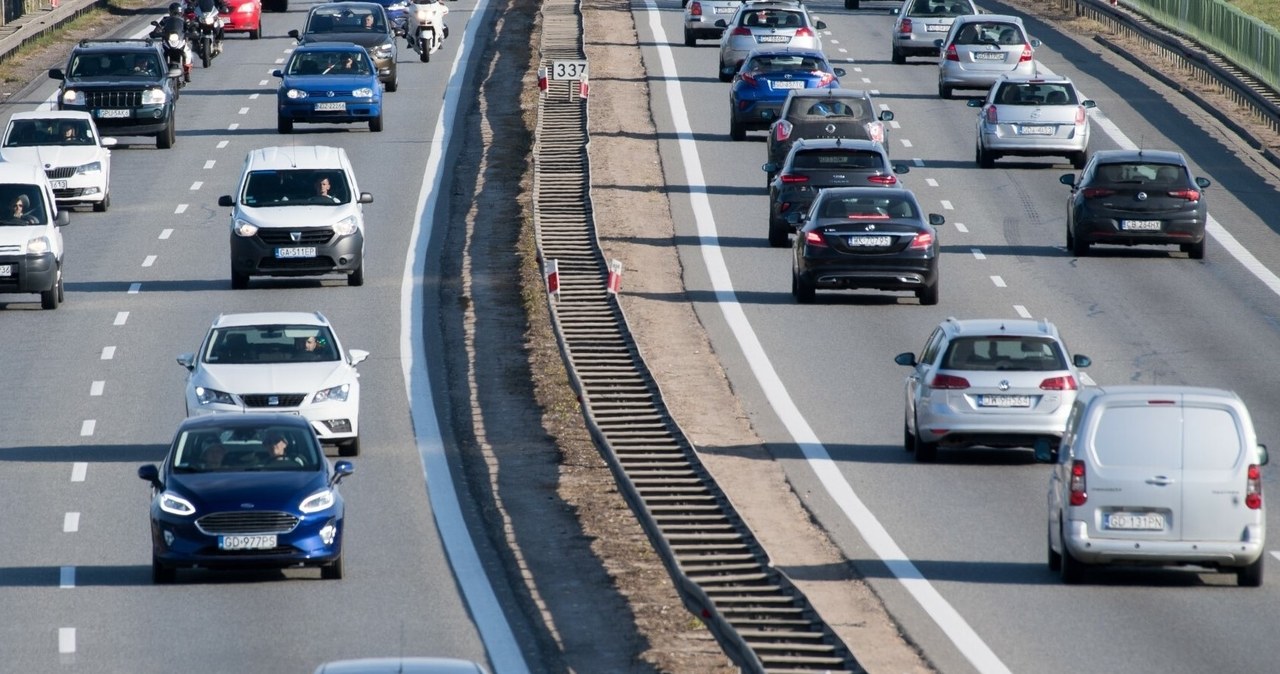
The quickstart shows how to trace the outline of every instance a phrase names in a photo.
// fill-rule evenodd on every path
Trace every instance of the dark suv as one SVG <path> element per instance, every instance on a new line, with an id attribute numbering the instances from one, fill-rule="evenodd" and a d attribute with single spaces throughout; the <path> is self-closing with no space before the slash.
<path id="1" fill-rule="evenodd" d="M 894 119 L 894 114 L 887 110 L 878 112 L 870 93 L 864 90 L 835 88 L 795 90 L 789 93 L 777 121 L 771 125 L 767 143 L 767 161 L 779 165 L 783 163 L 793 143 L 800 138 L 846 138 L 865 139 L 887 144 L 887 127 L 885 123 Z M 773 176 L 771 172 L 767 180 L 772 181 Z"/>
<path id="2" fill-rule="evenodd" d="M 171 148 L 175 141 L 175 126 L 176 78 L 167 69 L 160 42 L 148 39 L 82 40 L 73 49 L 65 69 L 49 69 L 49 78 L 62 81 L 56 100 L 58 110 L 83 110 L 92 115 L 99 129 L 104 135 L 153 136 L 159 149 Z"/>

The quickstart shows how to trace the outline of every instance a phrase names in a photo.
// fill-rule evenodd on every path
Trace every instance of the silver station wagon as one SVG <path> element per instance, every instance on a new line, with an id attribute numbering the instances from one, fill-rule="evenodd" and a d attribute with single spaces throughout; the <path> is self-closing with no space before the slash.
<path id="1" fill-rule="evenodd" d="M 1040 46 L 1040 41 L 1028 37 L 1020 17 L 1009 15 L 981 14 L 955 18 L 948 35 L 934 44 L 940 49 L 938 84 L 938 95 L 943 98 L 950 98 L 954 89 L 989 89 L 1003 74 L 1035 75 L 1034 48 Z"/>
<path id="2" fill-rule="evenodd" d="M 985 98 L 969 99 L 969 107 L 981 108 L 976 120 L 977 138 L 975 161 L 981 168 L 991 168 L 995 160 L 1004 156 L 1066 156 L 1076 169 L 1082 169 L 1086 165 L 1090 131 L 1088 110 L 1096 107 L 1095 102 L 1082 97 L 1068 78 L 1057 76 L 1048 78 L 1004 75 L 989 91 Z"/>
<path id="3" fill-rule="evenodd" d="M 897 16 L 891 36 L 892 62 L 896 64 L 905 63 L 908 56 L 939 56 L 939 48 L 935 41 L 946 36 L 957 17 L 978 14 L 971 0 L 905 0 L 902 6 L 892 11 Z"/>

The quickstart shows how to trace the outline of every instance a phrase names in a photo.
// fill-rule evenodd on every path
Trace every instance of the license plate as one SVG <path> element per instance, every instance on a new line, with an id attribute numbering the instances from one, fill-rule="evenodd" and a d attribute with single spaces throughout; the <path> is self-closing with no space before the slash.
<path id="1" fill-rule="evenodd" d="M 1123 220 L 1121 223 L 1121 229 L 1131 231 L 1157 231 L 1161 230 L 1162 221 L 1150 220 Z"/>
<path id="2" fill-rule="evenodd" d="M 97 117 L 102 118 L 127 118 L 131 116 L 131 110 L 127 109 L 100 109 L 96 111 Z"/>
<path id="3" fill-rule="evenodd" d="M 949 26 L 944 24 L 927 24 L 925 29 L 929 32 L 946 32 L 949 30 Z"/>
<path id="4" fill-rule="evenodd" d="M 715 7 L 715 14 L 731 14 L 736 11 L 736 7 Z"/>
<path id="5" fill-rule="evenodd" d="M 61 189 L 67 189 L 68 185 L 68 180 L 51 180 L 50 183 L 51 188 L 56 190 Z"/>
<path id="6" fill-rule="evenodd" d="M 319 102 L 315 104 L 315 111 L 345 111 L 345 102 L 337 101 L 339 102 Z"/>
<path id="7" fill-rule="evenodd" d="M 1048 126 L 1022 126 L 1019 132 L 1023 135 L 1053 135 L 1054 131 L 1054 127 Z"/>
<path id="8" fill-rule="evenodd" d="M 275 255 L 276 259 L 297 258 L 313 258 L 317 256 L 317 251 L 316 247 L 290 247 L 286 248 L 276 248 Z"/>
<path id="9" fill-rule="evenodd" d="M 778 89 L 789 90 L 794 89 L 805 89 L 805 81 L 790 80 L 788 81 L 771 81 L 771 89 Z"/>
<path id="10" fill-rule="evenodd" d="M 13 276 L 13 269 L 12 265 L 5 264 L 7 265 L 0 265 L 0 276 Z"/>
<path id="11" fill-rule="evenodd" d="M 1163 531 L 1166 527 L 1166 520 L 1164 515 L 1160 513 L 1145 513 L 1117 512 L 1104 515 L 1103 529 L 1114 530 L 1130 530 Z"/>
<path id="12" fill-rule="evenodd" d="M 889 246 L 893 240 L 890 236 L 850 236 L 847 243 L 851 247 L 882 247 Z"/>
<path id="13" fill-rule="evenodd" d="M 277 547 L 277 535 L 232 535 L 219 537 L 219 548 L 223 550 L 238 550 L 271 549 Z"/>
<path id="14" fill-rule="evenodd" d="M 790 41 L 791 37 L 787 35 L 765 35 L 758 37 L 758 42 L 765 43 L 785 43 Z"/>
<path id="15" fill-rule="evenodd" d="M 1005 52 L 977 52 L 972 55 L 975 61 L 1004 61 L 1006 57 Z"/>
<path id="16" fill-rule="evenodd" d="M 979 400 L 979 405 L 983 407 L 1012 408 L 1016 407 L 1023 408 L 1031 406 L 1031 400 L 1029 396 L 1010 395 L 982 395 Z"/>

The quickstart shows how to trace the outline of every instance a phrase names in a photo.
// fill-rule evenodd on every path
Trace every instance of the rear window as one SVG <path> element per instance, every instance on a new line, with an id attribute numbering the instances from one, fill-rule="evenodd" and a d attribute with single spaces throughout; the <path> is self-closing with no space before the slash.
<path id="1" fill-rule="evenodd" d="M 801 28 L 804 24 L 802 16 L 799 12 L 770 9 L 754 10 L 744 12 L 741 25 L 751 28 Z"/>
<path id="2" fill-rule="evenodd" d="M 1092 443 L 1093 451 L 1100 465 L 1122 467 L 1143 467 L 1177 469 L 1182 468 L 1181 408 L 1173 405 L 1152 406 L 1112 405 L 1103 408 L 1094 433 Z"/>
<path id="3" fill-rule="evenodd" d="M 876 169 L 883 168 L 884 163 L 882 157 L 878 153 L 870 151 L 824 150 L 798 152 L 793 159 L 793 168 L 799 170 L 844 169 Z"/>
<path id="4" fill-rule="evenodd" d="M 920 15 L 951 18 L 976 13 L 968 0 L 916 0 L 909 14 L 914 15 Z"/>
<path id="5" fill-rule="evenodd" d="M 1105 183 L 1162 186 L 1184 186 L 1188 181 L 1185 167 L 1175 164 L 1167 164 L 1140 162 L 1101 164 L 1096 168 L 1097 180 Z"/>
<path id="6" fill-rule="evenodd" d="M 797 116 L 801 118 L 815 118 L 826 119 L 835 117 L 870 120 L 873 116 L 869 100 L 859 98 L 850 99 L 823 98 L 813 102 L 795 101 L 796 105 Z"/>
<path id="7" fill-rule="evenodd" d="M 954 42 L 960 45 L 994 44 L 1001 45 L 1020 45 L 1026 42 L 1019 27 L 1013 24 L 996 22 L 973 22 L 965 25 L 960 29 Z"/>
<path id="8" fill-rule="evenodd" d="M 950 369 L 986 371 L 1054 371 L 1066 369 L 1065 356 L 1055 340 L 1033 337 L 1002 336 L 984 337 L 959 337 L 950 343 L 943 360 L 943 368 Z"/>
<path id="9" fill-rule="evenodd" d="M 1007 82 L 1002 85 L 995 99 L 996 103 L 1007 105 L 1058 105 L 1077 104 L 1078 100 L 1073 87 L 1060 83 L 1033 83 Z"/>
<path id="10" fill-rule="evenodd" d="M 827 64 L 821 59 L 809 56 L 790 54 L 772 54 L 753 57 L 745 69 L 751 72 L 764 72 L 762 73 L 789 71 L 829 71 Z"/>
<path id="11" fill-rule="evenodd" d="M 918 217 L 918 211 L 913 200 L 904 196 L 881 197 L 849 196 L 824 199 L 823 204 L 819 211 L 821 218 L 842 218 L 863 220 L 867 219 L 914 218 Z"/>
<path id="12" fill-rule="evenodd" d="M 1244 448 L 1244 441 L 1234 415 L 1229 410 L 1217 408 L 1185 407 L 1183 411 L 1185 440 L 1183 462 L 1186 469 L 1228 469 L 1237 465 Z"/>

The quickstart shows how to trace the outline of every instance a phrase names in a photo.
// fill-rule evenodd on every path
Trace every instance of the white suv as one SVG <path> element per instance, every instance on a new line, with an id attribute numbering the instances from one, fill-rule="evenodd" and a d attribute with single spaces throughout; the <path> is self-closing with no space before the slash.
<path id="1" fill-rule="evenodd" d="M 359 377 L 356 366 L 370 355 L 362 350 L 345 351 L 325 316 L 319 313 L 286 312 L 221 314 L 211 326 L 197 353 L 180 354 L 176 361 L 188 370 L 185 399 L 187 417 L 223 413 L 273 412 L 294 413 L 306 418 L 322 442 L 338 445 L 342 456 L 353 456 L 359 454 Z"/>
<path id="2" fill-rule="evenodd" d="M 57 211 L 54 196 L 44 172 L 39 165 L 19 162 L 0 162 L 0 293 L 40 293 L 42 309 L 56 309 L 63 300 L 63 241 L 60 228 L 70 223 L 67 211 Z"/>
<path id="3" fill-rule="evenodd" d="M 364 284 L 364 232 L 363 205 L 374 201 L 369 193 L 359 191 L 353 168 L 343 148 L 320 146 L 265 147 L 250 152 L 245 162 L 235 195 L 222 195 L 218 201 L 219 206 L 234 208 L 231 217 L 231 282 L 234 289 L 247 289 L 250 276 L 311 276 L 331 274 L 344 274 L 350 286 L 359 286 Z"/>

